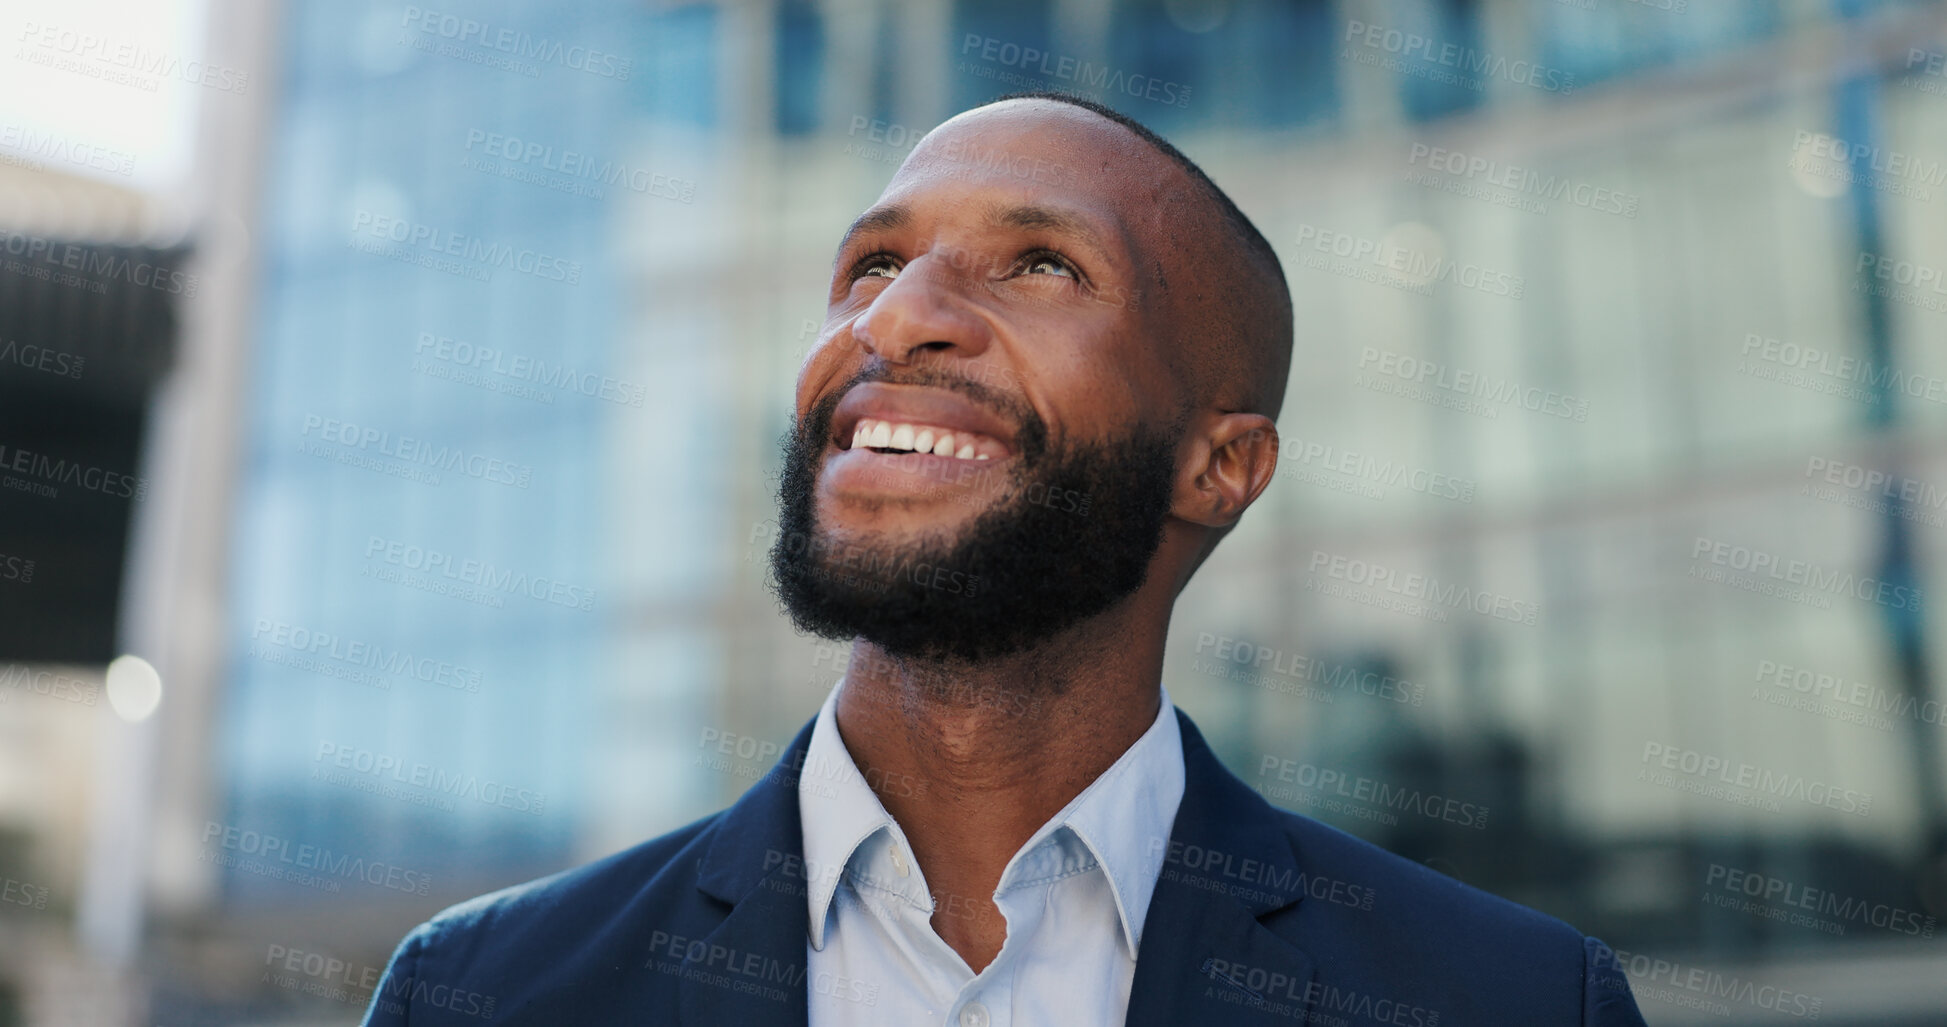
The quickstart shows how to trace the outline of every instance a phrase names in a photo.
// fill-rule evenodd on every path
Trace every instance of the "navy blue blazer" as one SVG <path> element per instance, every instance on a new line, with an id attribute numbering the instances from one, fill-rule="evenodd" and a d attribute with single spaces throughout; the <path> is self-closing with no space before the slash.
<path id="1" fill-rule="evenodd" d="M 1275 808 L 1224 767 L 1180 710 L 1187 786 L 1139 943 L 1127 1027 L 1282 1024 L 1409 1027 L 1621 1027 L 1644 1024 L 1610 950 L 1560 921 L 1470 887 L 1314 820 Z M 845 986 L 807 974 L 808 916 L 796 779 L 812 730 L 807 724 L 778 765 L 727 810 L 597 862 L 455 905 L 412 931 L 397 948 L 367 1010 L 367 1025 L 806 1025 L 808 990 Z M 857 1022 L 874 1024 L 870 1007 L 860 1006 Z"/>

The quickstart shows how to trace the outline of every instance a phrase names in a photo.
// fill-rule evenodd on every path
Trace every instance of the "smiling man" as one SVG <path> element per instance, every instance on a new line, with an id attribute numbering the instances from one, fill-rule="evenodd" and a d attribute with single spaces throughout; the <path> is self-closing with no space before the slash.
<path id="1" fill-rule="evenodd" d="M 1614 953 L 1569 927 L 1267 803 L 1221 765 L 1161 685 L 1165 630 L 1183 585 L 1271 480 L 1294 325 L 1278 258 L 1245 216 L 1185 156 L 1132 121 L 1084 100 L 1033 93 L 966 111 L 929 134 L 840 241 L 824 330 L 799 375 L 771 564 L 779 598 L 799 628 L 853 644 L 847 674 L 774 771 L 728 810 L 603 861 L 450 908 L 406 937 L 374 996 L 367 1022 L 547 1024 L 1199 1025 L 1310 1022 L 1430 1027 L 1641 1024 Z"/>

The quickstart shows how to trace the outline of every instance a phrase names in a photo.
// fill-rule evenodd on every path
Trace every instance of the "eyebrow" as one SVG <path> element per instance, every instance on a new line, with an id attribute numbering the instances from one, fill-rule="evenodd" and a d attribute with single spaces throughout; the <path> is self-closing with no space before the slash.
<path id="1" fill-rule="evenodd" d="M 891 204 L 872 208 L 861 215 L 850 225 L 841 238 L 838 249 L 841 253 L 849 247 L 855 237 L 865 233 L 901 229 L 913 220 L 910 208 L 902 204 Z"/>
<path id="2" fill-rule="evenodd" d="M 1068 237 L 1088 248 L 1108 267 L 1115 267 L 1126 261 L 1117 255 L 1126 252 L 1127 239 L 1118 233 L 1116 239 L 1122 246 L 1113 246 L 1098 228 L 1094 220 L 1077 212 L 1030 204 L 990 209 L 987 221 L 990 226 L 1030 231 L 1044 231 Z"/>
<path id="3" fill-rule="evenodd" d="M 1092 226 L 1084 219 L 1068 212 L 1035 205 L 1020 205 L 989 210 L 988 224 L 998 227 L 1009 227 L 1027 230 L 1043 230 L 1085 237 L 1093 241 L 1094 232 Z"/>
<path id="4" fill-rule="evenodd" d="M 1031 204 L 992 207 L 986 212 L 985 224 L 991 228 L 1007 228 L 1030 231 L 1046 231 L 1071 237 L 1094 250 L 1098 256 L 1113 263 L 1113 252 L 1089 218 L 1066 210 Z M 897 230 L 909 226 L 914 219 L 911 208 L 903 204 L 895 203 L 870 209 L 858 217 L 848 228 L 841 239 L 838 252 L 842 254 L 850 247 L 856 237 L 873 232 Z"/>

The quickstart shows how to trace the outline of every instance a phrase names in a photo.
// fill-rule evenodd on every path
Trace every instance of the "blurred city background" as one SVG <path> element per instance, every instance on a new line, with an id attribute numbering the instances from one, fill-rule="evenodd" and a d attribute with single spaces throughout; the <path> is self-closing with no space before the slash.
<path id="1" fill-rule="evenodd" d="M 1104 101 L 1167 135 L 1226 188 L 1280 251 L 1298 310 L 1277 478 L 1178 603 L 1164 681 L 1234 770 L 1273 800 L 1573 923 L 1618 947 L 1650 1024 L 1947 1023 L 1947 809 L 1939 639 L 1947 548 L 1947 6 L 1861 0 L 1153 0 L 389 2 L 362 0 L 13 0 L 0 19 L 0 1024 L 350 1024 L 403 932 L 450 902 L 597 858 L 722 807 L 762 774 L 844 671 L 845 649 L 793 634 L 762 584 L 793 376 L 818 331 L 835 242 L 925 132 L 957 111 L 1011 91 L 1058 88 Z"/>

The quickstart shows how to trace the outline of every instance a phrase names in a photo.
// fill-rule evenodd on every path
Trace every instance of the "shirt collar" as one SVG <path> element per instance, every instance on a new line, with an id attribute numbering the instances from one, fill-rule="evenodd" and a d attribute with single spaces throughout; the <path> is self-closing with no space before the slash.
<path id="1" fill-rule="evenodd" d="M 1122 756 L 1031 837 L 1009 862 L 999 885 L 1005 891 L 1025 872 L 1027 859 L 1066 830 L 1080 840 L 1100 865 L 1110 883 L 1131 959 L 1140 951 L 1141 929 L 1163 865 L 1168 840 L 1186 786 L 1181 736 L 1172 701 L 1164 687 L 1156 720 Z M 911 851 L 900 829 L 859 772 L 839 734 L 834 713 L 841 680 L 821 707 L 808 745 L 799 787 L 811 945 L 822 952 L 828 914 L 841 877 L 863 844 L 881 831 L 889 832 L 892 842 Z"/>
<path id="2" fill-rule="evenodd" d="M 1002 875 L 1001 888 L 1006 890 L 1019 862 L 1064 828 L 1078 837 L 1102 868 L 1111 886 L 1131 959 L 1139 952 L 1142 928 L 1161 871 L 1173 823 L 1185 789 L 1185 773 L 1179 725 L 1166 687 L 1162 689 L 1157 719 L 1129 749 L 1024 844 Z"/>
<path id="3" fill-rule="evenodd" d="M 903 845 L 903 835 L 855 765 L 840 736 L 835 719 L 836 698 L 843 685 L 842 679 L 821 706 L 806 752 L 798 786 L 808 900 L 810 941 L 813 949 L 823 950 L 827 914 L 846 865 L 864 842 L 882 830 L 891 830 Z"/>

